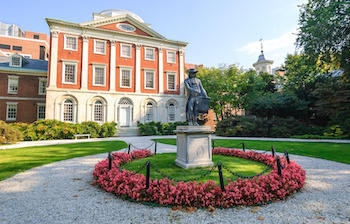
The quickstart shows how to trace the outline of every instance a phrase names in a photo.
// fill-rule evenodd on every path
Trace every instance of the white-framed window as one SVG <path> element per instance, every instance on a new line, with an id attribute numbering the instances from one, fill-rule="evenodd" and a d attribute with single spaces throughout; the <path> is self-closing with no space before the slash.
<path id="1" fill-rule="evenodd" d="M 93 85 L 96 86 L 105 86 L 106 84 L 106 65 L 102 64 L 94 64 L 93 62 Z"/>
<path id="2" fill-rule="evenodd" d="M 63 103 L 63 112 L 62 110 L 63 120 L 65 122 L 74 122 L 74 101 L 71 99 L 66 99 Z"/>
<path id="3" fill-rule="evenodd" d="M 167 63 L 171 63 L 175 64 L 176 62 L 176 52 L 172 51 L 167 51 Z"/>
<path id="4" fill-rule="evenodd" d="M 176 83 L 176 72 L 167 72 L 167 90 L 172 91 L 176 91 L 177 88 Z"/>
<path id="5" fill-rule="evenodd" d="M 155 59 L 155 50 L 156 49 L 152 48 L 145 47 L 145 60 L 149 60 L 154 61 Z"/>
<path id="6" fill-rule="evenodd" d="M 154 106 L 152 102 L 148 102 L 146 105 L 145 122 L 149 122 L 154 121 Z"/>
<path id="7" fill-rule="evenodd" d="M 65 84 L 76 84 L 77 76 L 77 61 L 74 61 L 62 60 L 62 83 Z"/>
<path id="8" fill-rule="evenodd" d="M 8 76 L 8 94 L 16 94 L 18 93 L 18 89 L 19 77 L 17 76 Z"/>
<path id="9" fill-rule="evenodd" d="M 11 56 L 10 64 L 8 64 L 12 67 L 22 67 L 22 58 L 18 56 L 16 57 L 17 56 L 13 56 L 12 58 Z"/>
<path id="10" fill-rule="evenodd" d="M 131 58 L 132 56 L 132 45 L 128 44 L 122 44 L 121 42 L 120 47 L 120 56 L 122 57 Z"/>
<path id="11" fill-rule="evenodd" d="M 46 78 L 39 78 L 39 83 L 38 94 L 40 95 L 44 95 L 46 94 L 47 80 Z"/>
<path id="12" fill-rule="evenodd" d="M 45 119 L 45 115 L 46 107 L 45 103 L 37 103 L 37 120 Z"/>
<path id="13" fill-rule="evenodd" d="M 97 54 L 106 54 L 106 41 L 98 40 L 94 39 L 94 53 Z"/>
<path id="14" fill-rule="evenodd" d="M 123 88 L 131 88 L 132 78 L 132 68 L 126 67 L 120 67 L 120 87 Z"/>
<path id="15" fill-rule="evenodd" d="M 170 103 L 167 108 L 168 110 L 168 122 L 175 122 L 176 120 L 176 105 L 174 103 Z"/>
<path id="16" fill-rule="evenodd" d="M 17 104 L 19 103 L 15 102 L 7 102 L 6 119 L 8 121 L 16 121 L 17 117 Z"/>
<path id="17" fill-rule="evenodd" d="M 144 81 L 145 85 L 144 88 L 147 89 L 155 89 L 155 70 L 145 69 L 144 72 Z"/>
<path id="18" fill-rule="evenodd" d="M 78 37 L 76 36 L 74 36 L 64 35 L 64 50 L 70 50 L 77 51 L 78 47 L 77 48 L 78 44 L 77 46 L 78 41 Z"/>
<path id="19" fill-rule="evenodd" d="M 102 101 L 100 100 L 96 100 L 93 104 L 93 121 L 96 122 L 104 122 L 104 105 Z"/>

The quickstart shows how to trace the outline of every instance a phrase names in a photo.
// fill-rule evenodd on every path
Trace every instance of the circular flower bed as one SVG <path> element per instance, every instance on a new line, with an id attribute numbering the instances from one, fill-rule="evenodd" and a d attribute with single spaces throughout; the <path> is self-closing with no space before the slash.
<path id="1" fill-rule="evenodd" d="M 192 181 L 188 182 L 176 182 L 167 178 L 149 181 L 149 187 L 146 191 L 146 177 L 137 173 L 125 170 L 121 171 L 117 167 L 122 165 L 134 159 L 147 157 L 152 155 L 151 151 L 147 150 L 133 150 L 130 155 L 126 153 L 117 153 L 113 154 L 114 160 L 111 170 L 109 170 L 109 163 L 107 159 L 96 164 L 93 174 L 95 179 L 94 182 L 100 185 L 104 189 L 119 196 L 141 202 L 155 203 L 163 205 L 197 207 L 231 207 L 241 205 L 254 205 L 281 200 L 301 189 L 303 186 L 306 178 L 305 171 L 292 160 L 289 165 L 282 156 L 281 163 L 285 165 L 281 175 L 278 174 L 275 158 L 267 154 L 262 154 L 251 151 L 242 151 L 237 149 L 219 148 L 213 149 L 213 154 L 219 155 L 234 156 L 260 162 L 273 167 L 269 174 L 248 179 L 238 179 L 233 182 L 229 179 L 224 191 L 213 181 L 208 181 L 204 183 Z"/>

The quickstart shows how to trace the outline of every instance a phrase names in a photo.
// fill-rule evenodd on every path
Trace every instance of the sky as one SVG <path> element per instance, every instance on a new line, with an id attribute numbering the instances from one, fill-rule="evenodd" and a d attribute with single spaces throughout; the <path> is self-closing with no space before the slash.
<path id="1" fill-rule="evenodd" d="M 304 0 L 248 0 L 244 1 L 230 0 L 178 0 L 174 1 L 160 0 L 69 0 L 52 1 L 48 0 L 0 0 L 0 22 L 17 25 L 24 30 L 49 34 L 49 28 L 44 18 L 50 18 L 79 23 L 93 20 L 92 15 L 108 9 L 120 9 L 132 12 L 141 17 L 145 23 L 151 24 L 151 28 L 168 39 L 188 42 L 185 52 L 185 63 L 202 64 L 206 67 L 218 67 L 224 64 L 235 64 L 239 67 L 245 69 L 253 68 L 252 64 L 256 62 L 260 54 L 262 41 L 265 58 L 274 61 L 273 68 L 280 66 L 284 63 L 287 54 L 293 54 L 296 50 L 295 41 L 298 33 L 299 5 L 308 2 Z"/>

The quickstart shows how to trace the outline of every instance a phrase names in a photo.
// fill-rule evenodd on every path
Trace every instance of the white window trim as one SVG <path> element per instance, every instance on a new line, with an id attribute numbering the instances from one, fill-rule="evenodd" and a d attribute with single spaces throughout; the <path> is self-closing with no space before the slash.
<path id="1" fill-rule="evenodd" d="M 120 57 L 128 58 L 132 58 L 132 46 L 133 45 L 129 44 L 120 43 Z M 130 47 L 130 56 L 124 55 L 123 56 L 123 51 L 122 50 L 123 46 L 127 46 Z"/>
<path id="2" fill-rule="evenodd" d="M 94 54 L 98 54 L 105 55 L 106 53 L 106 41 L 102 40 L 100 40 L 94 39 L 94 48 L 93 52 Z M 96 51 L 96 43 L 99 42 L 104 43 L 104 52 L 103 53 L 99 52 Z"/>
<path id="3" fill-rule="evenodd" d="M 106 69 L 107 65 L 106 64 L 92 63 L 93 69 L 92 85 L 95 86 L 106 86 Z M 104 75 L 103 73 L 104 79 L 104 83 L 102 84 L 96 84 L 95 81 L 95 68 L 103 68 L 104 70 Z"/>
<path id="4" fill-rule="evenodd" d="M 132 71 L 132 67 L 126 67 L 120 66 L 119 69 L 120 70 L 119 75 L 119 87 L 122 88 L 131 88 L 132 86 L 132 78 L 133 74 Z M 130 72 L 130 85 L 128 86 L 122 86 L 122 71 L 124 71 L 125 70 L 129 70 Z"/>
<path id="5" fill-rule="evenodd" d="M 155 88 L 155 69 L 144 69 L 144 87 L 145 89 L 154 90 Z M 152 72 L 153 74 L 153 87 L 151 88 L 146 86 L 147 81 L 146 78 L 147 78 L 146 73 L 148 72 Z"/>
<path id="6" fill-rule="evenodd" d="M 17 120 L 18 112 L 18 106 L 17 108 L 18 102 L 6 102 L 7 106 L 6 111 L 6 121 L 15 121 Z M 16 118 L 9 118 L 8 115 L 9 115 L 8 112 L 9 106 L 11 106 L 14 105 L 16 106 Z"/>
<path id="7" fill-rule="evenodd" d="M 77 104 L 75 100 L 71 97 L 66 97 L 68 98 L 64 98 L 61 104 L 61 120 L 62 122 L 71 123 L 75 124 L 76 122 L 77 106 Z M 73 121 L 64 121 L 64 104 L 67 99 L 71 100 L 73 102 L 73 106 L 72 111 Z"/>
<path id="8" fill-rule="evenodd" d="M 167 118 L 168 122 L 172 122 L 176 122 L 177 118 L 176 120 L 177 109 L 177 105 L 173 102 L 171 102 L 167 104 Z M 170 113 L 169 107 L 170 109 L 170 104 L 173 104 L 174 106 L 174 120 L 172 121 L 169 119 L 169 111 Z"/>
<path id="9" fill-rule="evenodd" d="M 144 56 L 145 54 L 144 59 L 150 61 L 155 61 L 155 48 L 145 47 L 144 50 Z M 145 56 L 147 55 L 146 52 L 148 50 L 152 50 L 153 52 L 153 57 L 154 58 L 150 59 Z"/>
<path id="10" fill-rule="evenodd" d="M 177 73 L 175 72 L 169 72 L 171 71 L 167 72 L 166 71 L 167 77 L 166 87 L 168 91 L 177 91 Z M 170 89 L 168 88 L 169 84 L 168 86 L 169 75 L 173 75 L 175 76 L 174 81 L 174 89 Z"/>
<path id="11" fill-rule="evenodd" d="M 9 75 L 8 78 L 8 89 L 7 93 L 10 94 L 18 94 L 19 82 L 19 76 L 17 76 Z M 10 79 L 17 79 L 17 91 L 11 91 L 10 88 Z"/>
<path id="12" fill-rule="evenodd" d="M 77 36 L 69 35 L 64 35 L 64 45 L 63 49 L 65 50 L 76 51 L 78 50 L 78 38 Z M 67 49 L 66 42 L 67 37 L 74 38 L 76 39 L 76 49 L 68 48 Z"/>
<path id="13" fill-rule="evenodd" d="M 62 62 L 62 84 L 76 85 L 77 81 L 77 77 L 78 61 L 65 60 L 61 60 Z M 74 65 L 75 67 L 74 79 L 74 83 L 70 82 L 65 82 L 65 66 L 67 65 Z"/>
<path id="14" fill-rule="evenodd" d="M 22 60 L 22 57 L 17 56 L 13 56 L 10 58 L 9 65 L 11 67 L 22 67 L 22 62 L 23 64 Z M 19 65 L 14 65 L 13 62 L 13 58 L 19 58 L 19 60 L 20 58 Z"/>
<path id="15" fill-rule="evenodd" d="M 44 103 L 37 103 L 37 120 L 41 120 L 46 118 L 44 117 L 45 118 L 39 118 L 39 107 L 41 106 L 45 106 L 45 115 L 46 117 L 46 104 Z"/>
<path id="16" fill-rule="evenodd" d="M 41 85 L 41 82 L 46 82 L 46 87 L 47 85 L 47 78 L 39 78 L 38 94 L 39 95 L 46 95 L 46 90 L 45 93 L 39 91 L 42 89 L 40 89 Z"/>
<path id="17" fill-rule="evenodd" d="M 176 51 L 166 51 L 166 54 L 167 58 L 166 56 L 167 63 L 176 64 L 176 55 Z M 169 61 L 168 53 L 169 54 L 170 53 L 174 53 L 175 54 L 174 59 L 175 61 Z"/>
<path id="18" fill-rule="evenodd" d="M 155 112 L 156 108 L 155 103 L 151 101 L 147 101 L 149 102 L 146 102 L 145 107 L 145 122 L 149 122 L 156 121 L 156 110 Z M 147 114 L 148 110 L 147 109 L 148 107 L 148 103 L 151 103 L 152 105 L 152 117 L 153 119 L 151 120 L 147 120 Z"/>
<path id="19" fill-rule="evenodd" d="M 92 104 L 92 118 L 91 120 L 98 123 L 104 123 L 106 120 L 106 104 L 103 100 L 99 99 L 96 99 Z M 101 101 L 102 103 L 102 121 L 96 121 L 94 120 L 95 116 L 95 109 L 96 101 Z"/>

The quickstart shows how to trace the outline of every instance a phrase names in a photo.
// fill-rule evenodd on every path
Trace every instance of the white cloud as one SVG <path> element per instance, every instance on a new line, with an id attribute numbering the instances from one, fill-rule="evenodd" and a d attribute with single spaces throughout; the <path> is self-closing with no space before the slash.
<path id="1" fill-rule="evenodd" d="M 279 50 L 286 48 L 290 48 L 295 45 L 294 44 L 296 40 L 297 36 L 296 33 L 298 32 L 296 30 L 282 34 L 280 37 L 274 39 L 266 40 L 262 40 L 263 44 L 263 48 L 265 52 L 267 52 L 265 51 L 271 52 Z M 245 45 L 237 50 L 239 52 L 245 52 L 245 54 L 250 55 L 256 55 L 260 52 L 261 46 L 261 45 L 260 41 L 255 41 Z"/>

